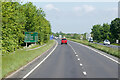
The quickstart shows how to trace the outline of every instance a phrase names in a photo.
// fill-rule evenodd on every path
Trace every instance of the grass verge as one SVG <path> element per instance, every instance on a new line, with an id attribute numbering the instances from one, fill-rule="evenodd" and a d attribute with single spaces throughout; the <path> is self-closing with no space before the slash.
<path id="1" fill-rule="evenodd" d="M 110 44 L 113 45 L 120 46 L 120 44 L 114 43 Z"/>
<path id="2" fill-rule="evenodd" d="M 49 49 L 55 44 L 55 41 L 54 40 L 50 40 L 47 44 L 46 42 L 46 45 L 40 48 L 30 51 L 26 51 L 26 49 L 21 50 L 17 50 L 16 52 L 11 54 L 7 54 L 3 56 L 2 57 L 2 77 L 5 77 L 14 71 L 15 71 L 26 64 L 34 59 Z"/>
<path id="3" fill-rule="evenodd" d="M 45 45 L 45 44 L 41 45 L 35 45 L 29 48 L 26 49 L 29 49 L 27 50 L 32 49 Z"/>
<path id="4" fill-rule="evenodd" d="M 104 46 L 97 44 L 87 42 L 89 41 L 84 40 L 80 40 L 72 39 L 67 39 L 73 41 L 84 44 L 85 45 L 90 46 L 97 49 L 105 52 L 116 57 L 120 58 L 120 54 L 119 51 L 120 53 L 119 49 L 116 49 Z"/>

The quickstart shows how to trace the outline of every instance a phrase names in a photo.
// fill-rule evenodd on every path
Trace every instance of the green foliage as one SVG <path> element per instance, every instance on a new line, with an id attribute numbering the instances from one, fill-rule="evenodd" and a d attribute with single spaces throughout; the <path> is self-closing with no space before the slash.
<path id="1" fill-rule="evenodd" d="M 110 30 L 110 25 L 109 24 L 105 24 L 104 22 L 103 27 L 102 26 L 100 31 L 101 33 L 101 39 L 102 41 L 106 39 L 110 40 L 111 38 L 110 39 L 111 35 Z M 102 31 L 101 32 L 101 30 L 102 30 Z"/>
<path id="2" fill-rule="evenodd" d="M 83 40 L 86 40 L 86 34 L 88 33 L 81 34 L 83 35 Z"/>
<path id="3" fill-rule="evenodd" d="M 7 53 L 12 52 L 16 50 L 18 48 L 23 44 L 24 44 L 24 32 L 38 32 L 39 34 L 39 40 L 38 40 L 40 44 L 44 42 L 47 42 L 49 39 L 50 33 L 51 35 L 51 27 L 49 21 L 48 22 L 45 18 L 45 14 L 44 11 L 40 8 L 41 9 L 37 9 L 36 6 L 35 6 L 30 2 L 23 5 L 22 5 L 17 2 L 2 2 L 2 53 Z"/>
<path id="4" fill-rule="evenodd" d="M 53 36 L 59 37 L 59 35 L 63 35 L 61 36 L 63 37 L 67 35 L 61 31 L 59 32 L 53 33 L 52 32 Z"/>
<path id="5" fill-rule="evenodd" d="M 120 42 L 120 18 L 117 18 L 115 19 L 111 22 L 110 29 L 112 36 L 114 43 L 117 38 Z"/>
<path id="6" fill-rule="evenodd" d="M 75 32 L 71 38 L 74 39 L 80 39 L 80 35 L 76 33 Z"/>
<path id="7" fill-rule="evenodd" d="M 97 49 L 105 52 L 116 57 L 120 58 L 120 57 L 119 54 L 120 56 L 118 49 L 116 48 L 111 48 L 106 46 L 98 45 L 100 44 L 89 43 L 88 41 L 84 40 L 80 40 L 72 39 L 68 39 L 79 43 L 81 43 L 85 45 L 90 46 Z"/>
<path id="8" fill-rule="evenodd" d="M 2 57 L 2 67 L 1 65 L 2 69 L 2 74 L 1 74 L 4 79 L 8 74 L 11 74 L 9 73 L 13 72 L 17 70 L 22 66 L 26 65 L 26 64 L 34 59 L 38 56 L 39 56 L 43 53 L 49 49 L 54 45 L 55 45 L 55 41 L 53 40 L 51 40 L 47 42 L 46 45 L 37 49 L 28 51 L 26 49 L 20 50 L 21 49 L 17 50 L 15 50 L 17 51 L 13 53 L 15 54 L 7 54 L 3 56 Z M 38 46 L 40 46 L 39 44 Z"/>
<path id="9" fill-rule="evenodd" d="M 111 41 L 112 43 L 116 43 L 115 42 L 117 39 L 120 40 L 120 18 L 116 18 L 116 19 L 112 21 L 110 25 L 105 23 L 101 26 L 102 25 L 95 25 L 93 26 L 91 34 L 93 35 L 93 39 L 99 42 L 104 40 L 107 39 Z"/>
<path id="10" fill-rule="evenodd" d="M 93 35 L 93 39 L 99 41 L 101 41 L 101 35 L 100 30 L 102 26 L 100 25 L 94 25 L 92 29 L 92 32 L 91 32 Z M 101 29 L 101 31 L 102 31 L 102 30 Z"/>
<path id="11" fill-rule="evenodd" d="M 62 37 L 70 38 L 75 39 L 80 39 L 81 35 L 82 34 L 72 33 L 64 33 L 61 31 L 59 32 L 53 33 L 52 32 L 53 36 L 59 37 L 59 35 L 62 35 Z M 85 36 L 86 39 L 86 32 L 84 36 Z"/>

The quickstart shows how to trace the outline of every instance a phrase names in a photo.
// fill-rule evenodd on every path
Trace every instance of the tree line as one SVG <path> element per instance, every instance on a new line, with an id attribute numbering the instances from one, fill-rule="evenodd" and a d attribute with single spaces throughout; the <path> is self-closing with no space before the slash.
<path id="1" fill-rule="evenodd" d="M 60 32 L 52 33 L 54 36 L 59 37 L 59 35 L 63 35 L 61 36 L 64 37 L 74 39 L 79 39 L 77 40 L 81 39 L 81 37 L 82 35 L 82 39 L 85 40 L 86 40 L 86 35 L 87 33 L 80 34 L 76 33 L 63 33 L 61 30 Z"/>
<path id="2" fill-rule="evenodd" d="M 2 52 L 3 54 L 6 53 L 12 52 L 19 48 L 25 44 L 24 42 L 25 34 L 23 33 L 28 32 L 38 32 L 38 43 L 41 44 L 42 44 L 48 41 L 51 33 L 51 27 L 50 22 L 44 17 L 46 17 L 45 13 L 42 8 L 39 8 L 39 9 L 30 2 L 23 4 L 23 5 L 17 2 L 2 2 Z"/>
<path id="3" fill-rule="evenodd" d="M 98 24 L 93 26 L 91 30 L 92 30 L 91 34 L 92 34 L 94 40 L 99 41 L 97 42 L 104 41 L 106 39 L 110 40 L 111 43 L 115 43 L 117 39 L 118 40 L 120 41 L 120 18 L 118 18 L 114 19 L 112 22 L 111 20 L 111 24 L 105 23 L 102 25 Z"/>
<path id="4" fill-rule="evenodd" d="M 111 21 L 111 24 L 105 23 L 103 25 L 97 24 L 98 25 L 93 25 L 91 31 L 92 29 L 91 33 L 91 37 L 92 36 L 94 41 L 101 42 L 102 42 L 106 39 L 110 40 L 111 43 L 116 43 L 116 40 L 119 40 L 120 43 L 120 18 L 115 18 L 115 19 Z M 75 39 L 80 39 L 82 37 L 83 40 L 86 40 L 86 36 L 88 33 L 81 34 L 75 33 L 64 33 L 60 31 L 61 32 L 53 33 L 55 37 L 56 36 L 59 37 L 59 35 L 66 36 L 64 37 Z"/>

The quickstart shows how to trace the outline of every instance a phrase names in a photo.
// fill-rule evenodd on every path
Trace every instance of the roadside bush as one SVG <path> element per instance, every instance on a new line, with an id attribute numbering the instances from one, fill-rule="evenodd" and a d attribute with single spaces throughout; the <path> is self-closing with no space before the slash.
<path id="1" fill-rule="evenodd" d="M 72 41 L 73 41 L 84 44 L 85 45 L 90 46 L 99 50 L 103 51 L 116 57 L 120 58 L 120 54 L 118 50 L 119 49 L 116 49 L 104 46 L 97 44 L 87 42 L 89 41 L 84 40 L 80 40 L 72 39 L 68 39 Z"/>
<path id="2" fill-rule="evenodd" d="M 38 40 L 40 44 L 48 41 L 49 40 L 48 36 L 49 37 L 51 33 L 51 27 L 49 21 L 48 22 L 45 18 L 45 14 L 43 10 L 41 8 L 37 9 L 36 6 L 34 6 L 31 2 L 21 5 L 20 3 L 16 2 L 2 2 L 2 52 L 3 54 L 7 53 L 12 52 L 21 47 L 24 43 L 25 32 L 37 32 L 41 35 L 39 35 L 39 40 Z"/>

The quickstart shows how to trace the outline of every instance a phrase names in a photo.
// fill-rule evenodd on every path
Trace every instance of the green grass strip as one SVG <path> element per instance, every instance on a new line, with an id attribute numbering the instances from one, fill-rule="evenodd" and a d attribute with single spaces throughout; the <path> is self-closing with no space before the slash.
<path id="1" fill-rule="evenodd" d="M 81 40 L 71 39 L 67 39 L 73 41 L 84 44 L 85 45 L 90 46 L 97 49 L 105 52 L 116 57 L 120 58 L 120 54 L 119 51 L 120 53 L 119 49 L 115 48 L 112 48 L 104 46 L 97 44 L 91 43 L 86 40 Z"/>
<path id="2" fill-rule="evenodd" d="M 17 50 L 15 53 L 7 54 L 3 56 L 2 57 L 2 77 L 4 77 L 8 75 L 12 72 L 15 71 L 26 64 L 34 59 L 49 49 L 55 44 L 55 41 L 54 40 L 50 40 L 47 44 L 46 42 L 46 45 L 37 49 L 29 51 L 26 51 L 26 49 L 21 50 Z"/>

